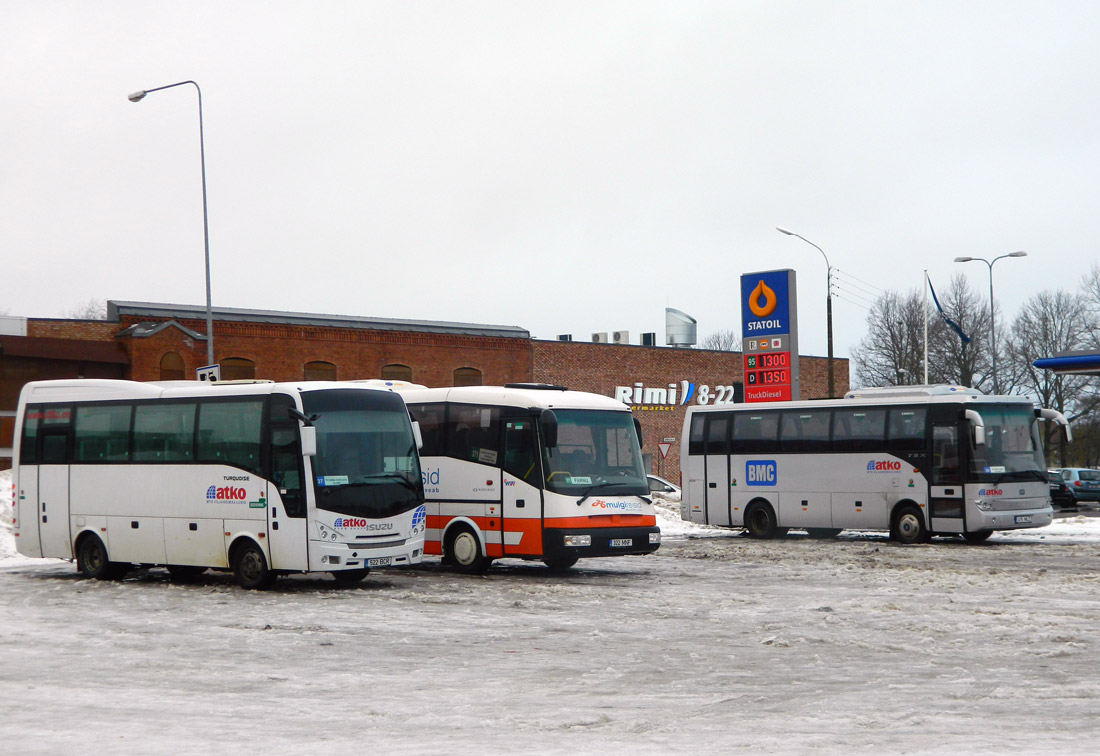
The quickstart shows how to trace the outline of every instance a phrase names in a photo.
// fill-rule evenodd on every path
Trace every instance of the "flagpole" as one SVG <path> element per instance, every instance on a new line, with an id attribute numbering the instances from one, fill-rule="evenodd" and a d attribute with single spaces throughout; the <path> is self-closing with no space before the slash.
<path id="1" fill-rule="evenodd" d="M 927 304 L 929 287 L 930 283 L 928 279 L 927 269 L 924 270 L 925 283 L 923 287 L 924 291 L 923 299 L 924 319 L 924 359 L 923 384 L 928 386 L 928 308 Z"/>

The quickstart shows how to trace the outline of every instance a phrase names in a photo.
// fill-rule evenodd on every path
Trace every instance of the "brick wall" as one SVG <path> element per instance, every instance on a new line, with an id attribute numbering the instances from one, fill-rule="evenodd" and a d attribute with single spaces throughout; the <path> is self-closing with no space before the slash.
<path id="1" fill-rule="evenodd" d="M 564 385 L 571 388 L 614 397 L 616 387 L 633 387 L 640 382 L 644 388 L 662 389 L 676 383 L 676 404 L 642 404 L 633 406 L 634 414 L 641 424 L 643 436 L 643 452 L 652 456 L 652 472 L 679 484 L 679 444 L 686 410 L 680 402 L 680 381 L 690 381 L 696 385 L 695 404 L 703 386 L 707 386 L 712 397 L 716 394 L 716 387 L 742 382 L 742 358 L 740 353 L 693 349 L 594 344 L 585 342 L 533 341 L 534 381 Z M 801 399 L 827 397 L 827 357 L 802 357 L 799 364 Z M 848 390 L 848 360 L 834 358 L 835 393 L 839 396 Z M 675 439 L 666 458 L 662 462 L 657 444 L 665 438 Z"/>
<path id="2" fill-rule="evenodd" d="M 455 369 L 465 367 L 481 370 L 484 384 L 531 380 L 531 342 L 525 339 L 493 338 L 415 332 L 383 331 L 260 323 L 214 322 L 215 363 L 230 358 L 243 358 L 255 362 L 255 378 L 283 381 L 302 380 L 306 362 L 321 361 L 336 364 L 338 380 L 380 377 L 384 364 L 400 364 L 412 367 L 412 381 L 431 386 L 451 386 Z M 151 336 L 126 339 L 132 365 L 132 379 L 141 381 L 158 380 L 161 358 L 173 350 L 183 358 L 185 377 L 193 378 L 195 369 L 206 364 L 206 341 L 191 338 L 181 329 L 169 327 Z M 205 333 L 205 321 L 180 321 L 180 325 L 200 333 Z M 124 319 L 115 329 L 120 330 L 138 321 Z"/>

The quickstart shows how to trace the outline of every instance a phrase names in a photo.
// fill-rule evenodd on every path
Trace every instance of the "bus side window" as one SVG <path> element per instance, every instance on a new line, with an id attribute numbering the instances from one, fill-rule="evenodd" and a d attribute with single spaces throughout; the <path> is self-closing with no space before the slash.
<path id="1" fill-rule="evenodd" d="M 958 450 L 958 429 L 953 426 L 938 426 L 934 426 L 933 440 L 933 483 L 951 483 L 960 482 Z"/>
<path id="2" fill-rule="evenodd" d="M 534 421 L 530 419 L 505 420 L 504 470 L 522 480 L 532 482 L 537 479 L 536 469 L 537 465 L 537 449 L 535 437 Z"/>

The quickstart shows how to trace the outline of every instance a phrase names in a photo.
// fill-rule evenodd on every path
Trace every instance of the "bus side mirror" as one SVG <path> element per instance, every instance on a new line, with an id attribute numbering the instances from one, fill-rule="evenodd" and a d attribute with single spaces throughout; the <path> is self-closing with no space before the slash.
<path id="1" fill-rule="evenodd" d="M 1072 443 L 1073 437 L 1069 422 L 1063 413 L 1052 409 L 1045 408 L 1037 410 L 1036 414 L 1044 420 L 1054 421 L 1064 429 L 1066 443 Z"/>
<path id="2" fill-rule="evenodd" d="M 302 426 L 300 430 L 301 445 L 303 455 L 309 457 L 315 456 L 317 452 L 317 438 L 315 426 Z"/>
<path id="3" fill-rule="evenodd" d="M 555 413 L 551 410 L 547 409 L 542 411 L 540 418 L 540 422 L 544 444 L 548 449 L 556 447 L 558 442 L 558 422 Z"/>
<path id="4" fill-rule="evenodd" d="M 986 442 L 985 437 L 984 421 L 981 416 L 977 411 L 968 408 L 965 412 L 965 416 L 973 429 L 974 446 L 984 446 Z"/>
<path id="5" fill-rule="evenodd" d="M 636 431 L 640 448 L 643 446 L 643 436 L 640 422 L 637 417 L 632 417 L 633 421 Z"/>
<path id="6" fill-rule="evenodd" d="M 422 433 L 418 421 L 412 421 L 412 432 L 418 452 L 423 446 L 423 442 Z"/>

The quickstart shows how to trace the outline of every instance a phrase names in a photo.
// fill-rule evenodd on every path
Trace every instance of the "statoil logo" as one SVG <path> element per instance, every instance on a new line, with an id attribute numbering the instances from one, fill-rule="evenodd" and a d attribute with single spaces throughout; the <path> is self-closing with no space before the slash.
<path id="1" fill-rule="evenodd" d="M 1003 489 L 997 489 L 992 488 L 988 489 L 981 489 L 977 492 L 979 496 L 1003 496 L 1004 494 Z"/>
<path id="2" fill-rule="evenodd" d="M 243 501 L 247 499 L 247 495 L 244 488 L 230 486 L 220 487 L 212 485 L 207 490 L 206 495 L 207 501 Z"/>
<path id="3" fill-rule="evenodd" d="M 761 278 L 750 294 L 748 300 L 748 305 L 752 314 L 759 318 L 765 318 L 773 313 L 776 307 L 778 299 L 776 294 Z M 775 321 L 773 326 L 759 325 L 758 328 L 769 327 L 779 327 L 779 321 Z"/>
<path id="4" fill-rule="evenodd" d="M 872 460 L 867 463 L 866 472 L 900 472 L 902 467 L 901 462 L 892 460 Z"/>

